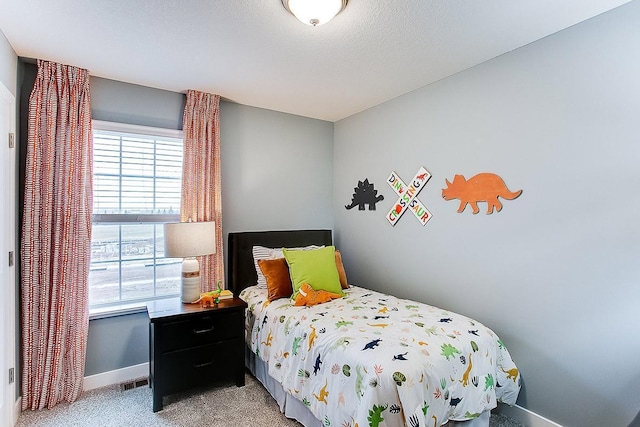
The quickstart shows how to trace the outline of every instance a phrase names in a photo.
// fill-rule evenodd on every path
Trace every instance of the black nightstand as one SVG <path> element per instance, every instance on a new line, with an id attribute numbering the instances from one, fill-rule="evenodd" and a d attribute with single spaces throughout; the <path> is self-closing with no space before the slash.
<path id="1" fill-rule="evenodd" d="M 182 304 L 178 298 L 148 302 L 150 353 L 150 379 L 153 395 L 153 411 L 157 412 L 163 408 L 162 397 L 183 390 L 219 381 L 227 377 L 233 378 L 238 387 L 244 386 L 244 313 L 247 303 L 238 298 L 223 300 L 214 307 L 201 308 L 199 304 Z"/>

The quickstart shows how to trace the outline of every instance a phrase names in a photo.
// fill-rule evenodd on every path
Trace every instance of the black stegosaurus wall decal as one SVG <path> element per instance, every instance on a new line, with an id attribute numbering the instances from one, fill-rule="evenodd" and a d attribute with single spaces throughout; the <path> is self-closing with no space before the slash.
<path id="1" fill-rule="evenodd" d="M 384 196 L 382 195 L 377 196 L 378 191 L 374 189 L 374 184 L 369 183 L 368 178 L 363 181 L 358 181 L 358 185 L 354 189 L 354 193 L 352 199 L 352 203 L 344 206 L 348 211 L 358 205 L 358 210 L 365 210 L 365 205 L 368 204 L 370 210 L 376 210 L 375 205 L 378 202 L 384 200 Z"/>

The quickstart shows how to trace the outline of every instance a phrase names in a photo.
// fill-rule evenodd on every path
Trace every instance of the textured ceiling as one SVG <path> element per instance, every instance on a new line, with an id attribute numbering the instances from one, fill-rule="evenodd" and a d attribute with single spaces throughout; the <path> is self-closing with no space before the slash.
<path id="1" fill-rule="evenodd" d="M 331 121 L 338 120 L 483 62 L 628 2 L 623 0 L 350 0 L 345 10 L 329 23 L 315 28 L 302 24 L 286 11 L 278 0 L 0 0 L 0 28 L 20 57 L 44 59 L 89 68 L 91 75 L 180 92 L 193 89 L 216 93 L 233 102 Z"/>

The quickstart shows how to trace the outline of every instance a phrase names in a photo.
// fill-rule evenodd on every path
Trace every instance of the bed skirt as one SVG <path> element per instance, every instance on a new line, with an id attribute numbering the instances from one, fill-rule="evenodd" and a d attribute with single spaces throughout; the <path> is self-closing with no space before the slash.
<path id="1" fill-rule="evenodd" d="M 269 392 L 278 404 L 282 413 L 288 418 L 295 419 L 306 427 L 325 427 L 301 401 L 290 395 L 285 392 L 281 384 L 268 375 L 268 365 L 260 359 L 247 347 L 245 350 L 245 365 L 250 371 L 263 385 Z M 473 420 L 461 422 L 450 421 L 443 426 L 448 427 L 489 427 L 490 411 L 486 411 L 477 418 Z"/>

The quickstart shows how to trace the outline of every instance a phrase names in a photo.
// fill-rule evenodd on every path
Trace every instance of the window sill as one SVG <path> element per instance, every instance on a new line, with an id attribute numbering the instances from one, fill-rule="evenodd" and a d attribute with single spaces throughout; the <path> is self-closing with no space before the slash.
<path id="1" fill-rule="evenodd" d="M 146 312 L 146 302 L 136 302 L 134 303 L 124 304 L 111 306 L 102 308 L 96 308 L 90 309 L 89 314 L 89 320 L 95 320 L 105 318 L 134 314 Z"/>
<path id="2" fill-rule="evenodd" d="M 147 312 L 147 303 L 154 301 L 172 298 L 178 298 L 181 294 L 176 294 L 174 295 L 167 295 L 151 299 L 111 305 L 107 307 L 99 307 L 89 308 L 89 320 L 94 320 L 104 318 L 141 313 Z"/>

